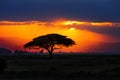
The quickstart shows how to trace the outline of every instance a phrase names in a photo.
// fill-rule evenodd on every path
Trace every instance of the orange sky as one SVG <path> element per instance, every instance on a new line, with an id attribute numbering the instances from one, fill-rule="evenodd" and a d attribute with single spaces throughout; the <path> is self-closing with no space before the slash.
<path id="1" fill-rule="evenodd" d="M 106 43 L 112 42 L 110 43 L 119 42 L 120 37 L 116 37 L 105 34 L 99 33 L 87 30 L 85 27 L 92 26 L 93 28 L 95 27 L 106 27 L 106 26 L 110 28 L 111 27 L 115 27 L 112 25 L 120 25 L 119 23 L 103 22 L 84 22 L 80 21 L 64 20 L 59 20 L 55 21 L 48 22 L 36 21 L 30 21 L 20 22 L 4 21 L 0 21 L 0 41 L 2 45 L 0 47 L 3 47 L 8 48 L 13 50 L 18 49 L 23 49 L 23 45 L 27 42 L 31 41 L 34 38 L 38 36 L 43 35 L 50 33 L 57 33 L 68 36 L 68 37 L 73 39 L 76 43 L 77 45 L 67 48 L 63 48 L 62 50 L 58 50 L 58 51 L 73 52 L 80 52 L 78 51 L 86 52 L 90 52 L 91 47 L 98 44 L 102 42 L 108 42 Z M 96 29 L 98 28 L 94 28 Z"/>

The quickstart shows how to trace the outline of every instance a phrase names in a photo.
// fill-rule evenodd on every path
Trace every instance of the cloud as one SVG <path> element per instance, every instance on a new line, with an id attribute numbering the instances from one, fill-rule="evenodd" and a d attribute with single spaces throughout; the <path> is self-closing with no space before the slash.
<path id="1" fill-rule="evenodd" d="M 99 34 L 107 35 L 120 38 L 120 27 L 113 26 L 113 27 L 106 26 L 104 27 L 99 27 L 91 26 L 87 26 L 81 27 L 83 26 L 78 26 L 76 27 L 83 30 L 87 30 L 92 32 L 101 33 Z"/>
<path id="2" fill-rule="evenodd" d="M 81 30 L 87 30 L 91 32 L 99 33 L 100 34 L 107 35 L 115 37 L 120 38 L 120 34 L 119 36 L 120 32 L 120 23 L 103 22 L 91 22 L 77 21 L 71 21 L 67 20 L 69 21 L 62 19 L 64 20 L 61 20 L 57 19 L 59 20 L 48 22 L 38 21 L 34 20 L 36 21 L 25 21 L 21 22 L 7 21 L 0 21 L 0 25 L 37 25 L 41 27 L 50 27 L 48 28 L 52 27 L 65 28 L 67 28 L 74 27 Z"/>
<path id="3" fill-rule="evenodd" d="M 19 21 L 20 22 L 8 21 L 0 21 L 0 25 L 25 25 L 36 24 L 41 25 L 46 24 L 46 22 L 36 21 L 25 21 L 21 22 Z"/>
<path id="4" fill-rule="evenodd" d="M 66 25 L 68 26 L 66 27 L 74 27 L 81 30 L 87 30 L 91 32 L 100 33 L 98 34 L 106 35 L 118 38 L 120 38 L 120 34 L 119 36 L 120 32 L 120 23 L 116 23 L 106 22 L 89 22 L 75 21 L 67 21 L 63 23 Z"/>

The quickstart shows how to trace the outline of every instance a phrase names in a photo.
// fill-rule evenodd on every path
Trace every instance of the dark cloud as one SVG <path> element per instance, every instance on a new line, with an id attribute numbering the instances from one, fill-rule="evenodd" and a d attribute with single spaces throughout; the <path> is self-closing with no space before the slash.
<path id="1" fill-rule="evenodd" d="M 0 20 L 4 20 L 2 19 L 9 20 L 31 20 L 35 19 L 40 20 L 45 20 L 53 18 L 62 17 L 69 19 L 83 20 L 94 21 L 107 21 L 120 22 L 120 4 L 119 6 L 120 1 L 118 0 L 1 0 L 0 3 Z"/>
<path id="2" fill-rule="evenodd" d="M 100 26 L 102 27 L 96 26 L 83 26 L 85 27 L 81 26 L 76 27 L 83 30 L 88 30 L 89 31 L 98 33 L 111 36 L 118 38 L 120 38 L 120 27 L 112 26 L 113 27 L 108 26 L 110 27 L 104 26 Z"/>

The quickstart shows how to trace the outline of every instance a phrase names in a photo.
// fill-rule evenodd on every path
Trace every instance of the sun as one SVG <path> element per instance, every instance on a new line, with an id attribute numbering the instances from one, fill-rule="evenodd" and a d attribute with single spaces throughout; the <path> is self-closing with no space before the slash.
<path id="1" fill-rule="evenodd" d="M 70 27 L 70 30 L 74 30 L 76 29 L 72 27 L 71 29 Z"/>

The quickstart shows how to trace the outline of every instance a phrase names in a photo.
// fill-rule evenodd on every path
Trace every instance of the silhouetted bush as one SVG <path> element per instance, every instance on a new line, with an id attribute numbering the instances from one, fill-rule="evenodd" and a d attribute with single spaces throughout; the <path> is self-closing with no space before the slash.
<path id="1" fill-rule="evenodd" d="M 0 59 L 0 74 L 3 74 L 4 73 L 4 69 L 7 68 L 7 64 L 5 60 L 1 58 Z"/>

